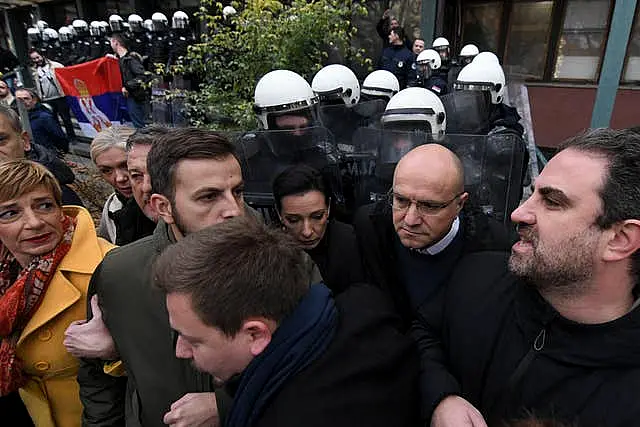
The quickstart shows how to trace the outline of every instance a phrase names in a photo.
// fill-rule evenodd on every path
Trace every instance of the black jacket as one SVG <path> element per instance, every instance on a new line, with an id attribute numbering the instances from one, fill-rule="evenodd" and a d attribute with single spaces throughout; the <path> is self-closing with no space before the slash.
<path id="1" fill-rule="evenodd" d="M 48 149 L 32 142 L 30 150 L 25 153 L 27 159 L 34 161 L 43 165 L 57 178 L 62 190 L 62 199 L 63 205 L 72 205 L 83 206 L 81 199 L 68 185 L 74 183 L 75 177 L 73 172 L 64 162 Z"/>
<path id="2" fill-rule="evenodd" d="M 325 285 L 333 291 L 334 295 L 343 291 L 351 284 L 364 282 L 364 274 L 362 270 L 361 259 L 359 252 L 353 227 L 350 225 L 332 219 L 327 225 L 327 229 L 323 238 L 315 249 L 307 250 L 307 252 L 318 267 L 323 278 Z"/>
<path id="3" fill-rule="evenodd" d="M 102 362 L 98 360 L 83 360 L 79 371 L 80 397 L 84 407 L 83 426 L 122 426 L 126 417 L 127 426 L 164 427 L 163 417 L 169 410 L 171 404 L 190 392 L 213 392 L 211 376 L 197 371 L 189 360 L 175 358 L 175 335 L 170 327 L 164 295 L 151 285 L 151 269 L 156 258 L 174 239 L 167 225 L 161 221 L 152 235 L 125 246 L 111 250 L 94 273 L 89 287 L 88 298 L 98 293 L 104 321 L 112 335 L 121 359 L 126 367 L 127 377 L 119 378 L 110 377 L 102 372 Z"/>
<path id="4" fill-rule="evenodd" d="M 454 394 L 460 395 L 478 408 L 490 425 L 501 425 L 502 420 L 523 418 L 532 413 L 541 418 L 552 418 L 565 423 L 576 423 L 581 427 L 617 427 L 637 425 L 640 418 L 640 405 L 636 402 L 640 389 L 640 309 L 636 308 L 626 315 L 614 321 L 599 325 L 584 325 L 564 319 L 545 301 L 535 289 L 509 274 L 507 270 L 508 253 L 494 253 L 471 254 L 460 262 L 458 270 L 448 286 L 442 327 L 421 324 L 419 344 L 422 352 L 424 404 L 432 410 L 443 396 Z M 439 328 L 443 334 L 440 338 L 434 335 Z M 433 346 L 442 338 L 442 346 Z"/>
<path id="5" fill-rule="evenodd" d="M 415 72 L 412 67 L 414 60 L 414 56 L 412 52 L 403 45 L 392 45 L 384 49 L 381 56 L 378 69 L 386 70 L 394 74 L 398 80 L 400 85 L 400 89 L 403 89 L 414 84 Z"/>
<path id="6" fill-rule="evenodd" d="M 389 41 L 388 39 L 390 31 L 390 18 L 381 18 L 376 25 L 376 30 L 383 42 L 383 48 L 389 47 Z M 413 42 L 409 38 L 405 36 L 404 41 L 404 46 L 412 52 Z"/>
<path id="7" fill-rule="evenodd" d="M 388 292 L 393 300 L 400 315 L 403 319 L 407 329 L 414 316 L 406 289 L 400 280 L 399 263 L 394 248 L 397 237 L 393 224 L 391 208 L 386 200 L 379 202 L 361 207 L 356 214 L 354 222 L 358 244 L 363 261 L 367 282 L 377 285 Z M 502 224 L 489 218 L 466 203 L 462 211 L 461 228 L 463 235 L 463 244 L 462 255 L 473 252 L 492 250 L 507 250 L 511 246 L 513 239 Z"/>
<path id="8" fill-rule="evenodd" d="M 142 62 L 141 58 L 136 52 L 127 52 L 119 61 L 123 87 L 129 92 L 129 96 L 138 102 L 142 102 L 148 98 L 148 90 L 144 88 L 144 83 L 149 82 L 149 75 L 147 74 Z"/>
<path id="9" fill-rule="evenodd" d="M 254 427 L 351 427 L 356 426 L 379 427 L 417 427 L 419 418 L 417 383 L 418 365 L 416 351 L 413 343 L 397 331 L 397 317 L 383 293 L 371 286 L 358 285 L 351 287 L 336 297 L 339 319 L 335 336 L 322 356 L 284 385 Z"/>

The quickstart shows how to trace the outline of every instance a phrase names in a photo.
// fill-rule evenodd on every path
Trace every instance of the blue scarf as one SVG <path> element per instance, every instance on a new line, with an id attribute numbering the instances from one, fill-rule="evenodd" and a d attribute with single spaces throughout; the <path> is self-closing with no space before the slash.
<path id="1" fill-rule="evenodd" d="M 334 336 L 338 314 L 331 292 L 324 284 L 311 285 L 309 291 L 291 315 L 282 321 L 265 350 L 250 363 L 240 376 L 239 383 L 225 427 L 250 427 L 257 421 L 271 400 L 289 379 L 297 374 L 322 355 Z"/>

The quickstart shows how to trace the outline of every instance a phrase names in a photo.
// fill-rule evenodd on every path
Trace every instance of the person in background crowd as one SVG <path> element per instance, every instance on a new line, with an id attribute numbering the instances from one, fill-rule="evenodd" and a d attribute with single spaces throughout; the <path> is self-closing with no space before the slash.
<path id="1" fill-rule="evenodd" d="M 178 333 L 175 351 L 177 357 L 192 361 L 198 369 L 209 373 L 233 397 L 233 404 L 220 424 L 228 427 L 351 426 L 416 426 L 417 418 L 415 377 L 418 371 L 415 349 L 410 341 L 397 330 L 396 318 L 384 294 L 373 286 L 352 286 L 334 298 L 330 290 L 322 283 L 309 286 L 304 264 L 305 254 L 282 232 L 268 228 L 252 218 L 233 219 L 193 233 L 170 247 L 157 259 L 153 281 L 165 294 L 171 327 Z"/>
<path id="2" fill-rule="evenodd" d="M 413 43 L 412 50 L 413 54 L 417 57 L 425 48 L 425 43 L 424 39 L 420 38 L 416 38 Z"/>
<path id="3" fill-rule="evenodd" d="M 273 181 L 273 193 L 279 217 L 283 226 L 310 256 L 319 268 L 325 284 L 336 294 L 342 292 L 351 284 L 364 282 L 364 274 L 361 268 L 361 261 L 353 228 L 352 226 L 330 218 L 330 196 L 320 172 L 304 164 L 300 164 L 285 169 Z"/>
<path id="4" fill-rule="evenodd" d="M 23 103 L 28 111 L 33 138 L 35 143 L 58 153 L 69 153 L 69 141 L 52 112 L 43 105 L 35 91 L 27 88 L 18 88 L 15 95 L 16 99 Z"/>
<path id="5" fill-rule="evenodd" d="M 46 103 L 52 108 L 54 116 L 61 118 L 65 128 L 67 138 L 72 139 L 76 137 L 71 118 L 71 113 L 64 94 L 61 88 L 54 71 L 57 67 L 62 69 L 63 65 L 44 57 L 41 52 L 36 49 L 30 49 L 29 55 L 32 66 L 31 71 L 37 89 L 37 93 L 42 102 Z"/>
<path id="6" fill-rule="evenodd" d="M 83 206 L 81 199 L 68 185 L 73 183 L 75 179 L 74 173 L 65 163 L 52 152 L 40 145 L 31 143 L 28 133 L 22 129 L 18 114 L 12 109 L 0 105 L 0 160 L 13 160 L 26 158 L 41 164 L 51 171 L 56 178 L 62 190 L 62 203 L 65 205 L 72 205 Z"/>
<path id="7" fill-rule="evenodd" d="M 4 80 L 0 80 L 0 104 L 11 108 L 17 111 L 17 107 L 14 96 L 11 92 L 8 85 Z"/>
<path id="8" fill-rule="evenodd" d="M 144 128 L 148 109 L 149 97 L 149 91 L 144 85 L 148 81 L 146 72 L 139 54 L 129 51 L 127 41 L 122 34 L 114 33 L 110 39 L 111 47 L 119 59 L 120 70 L 122 77 L 122 92 L 127 102 L 127 108 L 134 127 L 139 128 Z"/>
<path id="9" fill-rule="evenodd" d="M 64 331 L 71 322 L 84 317 L 86 310 L 86 293 L 92 273 L 112 245 L 97 237 L 91 215 L 81 207 L 74 206 L 62 207 L 62 193 L 56 178 L 43 165 L 23 159 L 0 162 L 0 286 L 0 323 L 2 342 L 0 349 L 0 395 L 3 401 L 19 391 L 22 399 L 36 427 L 47 426 L 80 427 L 82 408 L 75 379 L 79 362 L 67 352 L 62 344 Z M 9 412 L 2 412 L 8 425 L 16 426 L 13 416 L 19 416 L 19 408 L 14 405 Z"/>
<path id="10" fill-rule="evenodd" d="M 0 47 L 0 73 L 5 74 L 11 72 L 20 65 L 19 61 L 12 51 L 3 47 Z"/>
<path id="11" fill-rule="evenodd" d="M 414 54 L 403 44 L 404 30 L 400 27 L 392 29 L 389 33 L 389 46 L 383 50 L 378 69 L 386 70 L 392 72 L 397 78 L 400 84 L 400 88 L 403 89 L 412 82 L 414 76 L 413 69 Z"/>
<path id="12" fill-rule="evenodd" d="M 640 417 L 636 396 L 640 390 L 640 312 L 638 301 L 638 273 L 640 266 L 640 175 L 636 172 L 640 159 L 640 137 L 629 130 L 593 129 L 565 141 L 537 178 L 533 194 L 512 213 L 511 220 L 517 224 L 520 240 L 511 247 L 511 253 L 476 253 L 462 260 L 448 287 L 441 327 L 424 318 L 414 325 L 413 331 L 422 351 L 423 381 L 423 408 L 433 427 L 460 425 L 484 426 L 525 417 L 529 414 L 586 427 L 604 426 L 619 427 L 635 425 Z"/>
<path id="13" fill-rule="evenodd" d="M 90 152 L 91 158 L 103 177 L 115 190 L 105 203 L 98 230 L 99 235 L 120 246 L 127 244 L 151 234 L 155 226 L 155 222 L 145 216 L 133 196 L 133 191 L 127 164 L 127 154 L 126 149 L 127 141 L 137 131 L 133 128 L 122 126 L 115 126 L 106 129 L 98 134 L 92 142 Z M 146 156 L 141 160 L 146 164 Z"/>
<path id="14" fill-rule="evenodd" d="M 424 304 L 436 306 L 447 281 L 463 254 L 477 251 L 507 249 L 511 242 L 502 224 L 493 221 L 467 203 L 469 196 L 464 190 L 464 172 L 460 159 L 448 149 L 438 144 L 426 144 L 409 151 L 396 166 L 389 198 L 360 208 L 354 220 L 354 226 L 368 281 L 386 290 L 395 302 L 396 308 L 408 328 L 416 309 Z"/>
<path id="15" fill-rule="evenodd" d="M 148 128 L 139 129 L 131 136 L 127 140 L 126 148 L 127 154 L 127 166 L 134 199 L 139 209 L 132 208 L 130 212 L 132 220 L 137 224 L 136 228 L 142 232 L 151 234 L 155 226 L 150 222 L 156 223 L 158 219 L 158 214 L 154 209 L 150 201 L 152 193 L 151 178 L 147 165 L 147 161 L 148 155 L 153 145 L 157 140 L 168 132 L 168 128 L 160 126 L 152 126 Z M 145 222 L 145 218 L 149 220 Z"/>
<path id="16" fill-rule="evenodd" d="M 386 9 L 383 14 L 382 18 L 378 22 L 376 26 L 376 30 L 378 34 L 382 40 L 383 44 L 383 49 L 390 46 L 389 35 L 390 31 L 400 27 L 400 23 L 397 18 L 391 16 L 391 12 L 390 9 Z M 411 50 L 413 45 L 409 39 L 403 37 L 403 43 L 407 48 L 407 49 Z"/>

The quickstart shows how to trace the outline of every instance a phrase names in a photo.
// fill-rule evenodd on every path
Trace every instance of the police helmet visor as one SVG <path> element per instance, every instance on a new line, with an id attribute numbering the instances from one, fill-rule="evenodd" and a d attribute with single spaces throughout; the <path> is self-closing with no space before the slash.
<path id="1" fill-rule="evenodd" d="M 458 81 L 453 84 L 455 90 L 464 90 L 487 91 L 496 91 L 500 90 L 501 86 L 500 84 L 496 85 L 492 83 L 488 82 L 462 82 Z"/>

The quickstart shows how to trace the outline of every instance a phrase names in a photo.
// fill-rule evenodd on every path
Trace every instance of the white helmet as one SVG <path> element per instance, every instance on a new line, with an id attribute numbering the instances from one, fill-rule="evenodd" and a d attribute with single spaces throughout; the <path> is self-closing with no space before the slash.
<path id="1" fill-rule="evenodd" d="M 37 29 L 39 28 L 31 27 L 27 29 L 27 31 L 28 39 L 32 42 L 37 42 L 41 37 L 41 32 Z"/>
<path id="2" fill-rule="evenodd" d="M 474 57 L 479 54 L 479 50 L 477 46 L 473 44 L 466 44 L 461 50 L 459 56 L 462 57 Z"/>
<path id="3" fill-rule="evenodd" d="M 320 101 L 341 99 L 348 108 L 358 103 L 360 96 L 360 86 L 357 77 L 348 67 L 338 64 L 332 64 L 324 67 L 316 73 L 312 81 L 311 86 L 314 92 L 319 98 Z"/>
<path id="4" fill-rule="evenodd" d="M 123 21 L 122 17 L 116 14 L 114 14 L 109 17 L 109 25 L 111 29 L 112 32 L 118 32 L 123 30 Z"/>
<path id="5" fill-rule="evenodd" d="M 444 105 L 438 96 L 430 90 L 418 87 L 410 87 L 401 91 L 389 101 L 381 118 L 382 125 L 386 127 L 394 123 L 401 123 L 414 122 L 417 126 L 421 123 L 430 125 L 431 132 L 435 140 L 440 140 L 444 135 L 446 127 L 446 115 Z"/>
<path id="6" fill-rule="evenodd" d="M 497 63 L 491 60 L 476 62 L 475 59 L 472 63 L 464 67 L 460 72 L 454 86 L 455 90 L 477 90 L 490 92 L 492 104 L 499 104 L 503 101 L 506 81 L 502 67 Z"/>
<path id="7" fill-rule="evenodd" d="M 447 39 L 443 37 L 439 37 L 433 42 L 432 47 L 441 57 L 442 63 L 448 63 L 450 56 L 450 45 Z"/>
<path id="8" fill-rule="evenodd" d="M 487 62 L 491 62 L 499 65 L 499 60 L 497 56 L 493 53 L 488 51 L 478 53 L 473 60 L 474 63 Z"/>
<path id="9" fill-rule="evenodd" d="M 78 34 L 81 34 L 87 31 L 88 31 L 89 27 L 86 21 L 79 19 L 77 19 L 72 22 L 73 29 L 74 28 Z"/>
<path id="10" fill-rule="evenodd" d="M 288 70 L 274 70 L 264 75 L 257 83 L 254 94 L 254 111 L 257 117 L 264 129 L 270 129 L 269 120 L 270 116 L 284 113 L 309 109 L 318 103 L 318 99 L 315 95 L 311 87 L 305 79 L 298 74 Z"/>
<path id="11" fill-rule="evenodd" d="M 153 13 L 151 18 L 153 25 L 153 30 L 156 31 L 163 31 L 167 29 L 168 25 L 168 21 L 167 17 L 163 13 L 157 12 Z"/>
<path id="12" fill-rule="evenodd" d="M 185 29 L 188 27 L 189 23 L 189 18 L 187 14 L 185 12 L 181 11 L 177 11 L 173 14 L 172 19 L 172 28 L 177 29 Z"/>
<path id="13" fill-rule="evenodd" d="M 142 26 L 144 21 L 143 21 L 142 17 L 136 14 L 132 14 L 128 16 L 128 21 L 131 31 L 136 32 L 140 32 L 144 29 L 143 28 Z"/>
<path id="14" fill-rule="evenodd" d="M 225 6 L 222 11 L 223 16 L 226 20 L 227 19 L 231 16 L 235 15 L 237 13 L 236 9 L 232 6 Z"/>
<path id="15" fill-rule="evenodd" d="M 436 70 L 440 68 L 442 64 L 442 61 L 439 53 L 432 49 L 425 49 L 417 56 L 416 63 L 419 65 L 427 65 L 432 70 Z"/>
<path id="16" fill-rule="evenodd" d="M 89 25 L 89 31 L 92 36 L 99 36 L 100 34 L 100 25 L 99 21 L 92 21 Z"/>
<path id="17" fill-rule="evenodd" d="M 399 82 L 396 76 L 392 73 L 386 70 L 376 70 L 369 74 L 365 79 L 362 86 L 361 93 L 370 96 L 382 96 L 390 99 L 399 92 L 400 88 Z"/>
<path id="18" fill-rule="evenodd" d="M 143 27 L 148 31 L 153 31 L 153 22 L 151 19 L 147 19 L 143 21 Z"/>
<path id="19" fill-rule="evenodd" d="M 99 21 L 100 34 L 102 35 L 106 35 L 108 32 L 110 28 L 108 23 L 105 21 Z"/>
<path id="20" fill-rule="evenodd" d="M 450 45 L 449 41 L 445 38 L 444 37 L 440 37 L 435 39 L 431 47 L 437 50 L 437 49 L 447 47 L 447 49 Z"/>
<path id="21" fill-rule="evenodd" d="M 59 28 L 58 32 L 60 41 L 65 42 L 71 41 L 72 37 L 73 37 L 72 32 L 67 26 L 64 26 Z"/>
<path id="22" fill-rule="evenodd" d="M 37 27 L 40 32 L 45 31 L 43 30 L 49 27 L 49 26 L 47 22 L 43 20 L 38 20 L 36 24 Z"/>
<path id="23" fill-rule="evenodd" d="M 55 29 L 51 28 L 45 28 L 43 32 L 43 39 L 47 40 L 57 40 L 59 37 L 58 33 Z"/>

